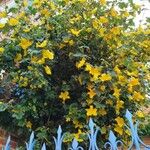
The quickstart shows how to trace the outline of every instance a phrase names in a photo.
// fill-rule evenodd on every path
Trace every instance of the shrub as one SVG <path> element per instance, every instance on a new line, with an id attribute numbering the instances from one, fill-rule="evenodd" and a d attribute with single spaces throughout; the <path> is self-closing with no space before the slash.
<path id="1" fill-rule="evenodd" d="M 105 141 L 109 129 L 113 130 L 120 136 L 125 137 L 128 132 L 124 127 L 125 121 L 123 117 L 127 108 L 133 113 L 137 112 L 146 100 L 146 85 L 149 79 L 149 72 L 147 64 L 149 60 L 150 51 L 149 36 L 150 33 L 148 21 L 143 29 L 142 26 L 135 28 L 134 19 L 137 14 L 141 12 L 141 8 L 130 0 L 127 2 L 122 2 L 121 0 L 111 1 L 102 0 L 98 1 L 90 0 L 67 0 L 51 1 L 45 0 L 30 2 L 25 0 L 23 2 L 18 0 L 15 7 L 10 9 L 6 8 L 5 11 L 0 13 L 0 16 L 9 18 L 5 24 L 0 24 L 0 31 L 4 37 L 0 44 L 0 65 L 8 74 L 7 84 L 12 84 L 10 102 L 1 101 L 1 105 L 7 105 L 4 110 L 9 115 L 13 125 L 20 131 L 35 130 L 39 139 L 43 138 L 48 141 L 47 135 L 56 133 L 57 125 L 62 125 L 65 131 L 68 131 L 66 135 L 65 142 L 70 141 L 75 136 L 78 141 L 82 141 L 84 134 L 87 130 L 87 122 L 91 116 L 100 128 Z"/>

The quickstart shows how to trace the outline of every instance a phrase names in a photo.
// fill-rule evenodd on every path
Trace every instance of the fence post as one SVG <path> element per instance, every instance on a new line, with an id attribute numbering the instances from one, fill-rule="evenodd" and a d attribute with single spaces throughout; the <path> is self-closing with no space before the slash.
<path id="1" fill-rule="evenodd" d="M 26 143 L 26 149 L 29 150 L 33 150 L 36 140 L 35 142 L 34 137 L 34 132 L 32 132 L 30 136 L 30 138 L 29 143 Z"/>
<path id="2" fill-rule="evenodd" d="M 89 143 L 90 141 L 89 150 L 98 150 L 97 144 L 97 140 L 96 142 L 97 138 L 97 135 L 99 130 L 97 126 L 95 131 L 95 125 L 92 119 L 90 118 L 89 124 L 90 132 L 89 134 L 88 132 Z"/>
<path id="3" fill-rule="evenodd" d="M 141 144 L 146 148 L 150 150 L 150 146 L 144 144 L 140 139 L 138 135 L 138 131 L 137 126 L 138 128 L 138 123 L 136 122 L 135 126 L 132 119 L 132 115 L 127 109 L 126 113 L 125 117 L 126 117 L 129 123 L 129 125 L 130 127 L 127 126 L 127 128 L 131 131 L 132 141 L 131 146 L 130 144 L 129 150 L 132 149 L 133 146 L 135 146 L 136 150 L 140 150 L 140 144 Z"/>
<path id="4" fill-rule="evenodd" d="M 55 146 L 55 150 L 61 150 L 62 148 L 62 141 L 63 143 L 64 134 L 62 134 L 62 130 L 60 125 L 57 131 L 57 140 L 54 136 L 53 139 L 54 137 Z"/>

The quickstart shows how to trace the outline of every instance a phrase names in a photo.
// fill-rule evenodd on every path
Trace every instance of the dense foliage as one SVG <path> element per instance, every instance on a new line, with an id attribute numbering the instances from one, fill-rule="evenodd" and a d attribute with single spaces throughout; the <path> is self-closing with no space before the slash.
<path id="1" fill-rule="evenodd" d="M 0 29 L 3 39 L 0 43 L 0 68 L 6 71 L 4 75 L 6 79 L 1 79 L 1 85 L 10 89 L 10 95 L 8 99 L 1 98 L 0 108 L 4 111 L 0 115 L 0 120 L 5 120 L 4 126 L 8 125 L 14 127 L 20 131 L 35 130 L 39 139 L 44 139 L 49 142 L 48 135 L 56 133 L 57 125 L 62 125 L 64 130 L 68 131 L 65 138 L 65 142 L 70 141 L 75 136 L 78 141 L 82 141 L 85 132 L 87 132 L 87 122 L 91 116 L 100 128 L 104 141 L 110 128 L 117 134 L 124 137 L 129 133 L 125 126 L 125 121 L 123 117 L 127 108 L 140 117 L 144 117 L 139 108 L 145 103 L 147 91 L 146 87 L 150 78 L 147 64 L 150 58 L 150 44 L 149 40 L 150 34 L 149 23 L 147 22 L 144 27 L 140 26 L 135 29 L 134 20 L 135 16 L 141 11 L 140 7 L 131 0 L 124 2 L 121 0 L 101 0 L 97 1 L 91 0 L 51 0 L 35 0 L 31 3 L 26 0 L 17 2 L 15 7 L 10 9 L 6 8 L 0 15 L 1 18 L 8 18 L 7 23 L 0 23 Z"/>

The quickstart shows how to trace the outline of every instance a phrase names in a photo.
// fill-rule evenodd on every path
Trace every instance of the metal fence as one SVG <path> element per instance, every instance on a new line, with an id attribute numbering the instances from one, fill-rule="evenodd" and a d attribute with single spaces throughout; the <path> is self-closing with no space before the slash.
<path id="1" fill-rule="evenodd" d="M 89 126 L 90 132 L 88 133 L 87 134 L 89 141 L 89 146 L 88 150 L 99 150 L 103 148 L 111 150 L 117 150 L 121 147 L 121 149 L 125 149 L 123 148 L 123 143 L 121 140 L 117 140 L 117 138 L 111 130 L 109 134 L 108 142 L 106 142 L 104 146 L 101 146 L 101 148 L 98 148 L 97 143 L 97 136 L 99 131 L 100 133 L 100 130 L 93 121 L 91 118 L 89 121 Z M 134 123 L 133 124 L 132 115 L 127 109 L 125 117 L 128 121 L 128 126 L 125 126 L 130 130 L 131 134 L 131 145 L 127 148 L 126 149 L 130 150 L 133 148 L 137 150 L 141 150 L 141 146 L 142 144 L 144 150 L 150 150 L 150 146 L 144 144 L 141 139 L 140 139 L 137 131 L 138 127 L 138 122 Z M 54 149 L 57 150 L 62 150 L 64 135 L 64 134 L 62 131 L 61 126 L 59 126 L 57 133 L 57 137 L 54 137 Z M 30 139 L 28 143 L 26 143 L 26 150 L 33 150 L 36 142 L 34 136 L 34 132 L 31 133 Z M 71 147 L 67 150 L 85 150 L 84 148 L 80 146 L 78 142 L 77 142 L 75 138 L 72 142 Z M 10 137 L 9 137 L 5 146 L 2 150 L 10 150 Z M 46 147 L 45 142 L 40 150 L 46 150 Z M 119 145 L 119 148 L 118 147 Z"/>

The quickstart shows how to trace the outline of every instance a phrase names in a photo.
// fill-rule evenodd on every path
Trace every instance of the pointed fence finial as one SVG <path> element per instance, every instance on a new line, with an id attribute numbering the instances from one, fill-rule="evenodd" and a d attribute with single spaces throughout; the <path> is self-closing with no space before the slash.
<path id="1" fill-rule="evenodd" d="M 75 138 L 74 138 L 72 142 L 72 144 L 71 148 L 68 149 L 70 150 L 83 150 L 83 148 L 79 146 L 79 145 Z"/>
<path id="2" fill-rule="evenodd" d="M 10 150 L 10 140 L 11 142 L 10 135 L 7 140 L 6 144 L 4 148 L 1 149 L 3 150 Z"/>
<path id="3" fill-rule="evenodd" d="M 129 110 L 126 110 L 126 114 L 125 116 L 128 121 L 129 126 L 126 125 L 126 127 L 130 130 L 132 139 L 130 147 L 127 149 L 130 150 L 135 146 L 135 148 L 136 150 L 140 150 L 142 148 L 139 146 L 143 145 L 145 149 L 146 150 L 150 150 L 150 146 L 144 144 L 140 138 L 139 139 L 138 130 L 138 124 L 136 121 L 134 124 L 132 117 L 132 115 Z M 99 129 L 93 121 L 92 118 L 90 118 L 89 123 L 89 129 L 90 129 L 87 135 L 89 139 L 89 146 L 88 150 L 99 150 L 97 144 L 97 137 Z M 122 148 L 123 144 L 120 140 L 117 140 L 117 138 L 111 130 L 109 134 L 108 142 L 105 143 L 104 148 L 108 148 L 111 150 L 118 150 L 118 147 L 121 146 Z M 54 138 L 55 146 L 55 150 L 62 150 L 62 144 L 64 137 L 64 133 L 63 135 L 61 126 L 59 126 L 57 132 L 57 138 L 53 137 Z M 34 136 L 34 132 L 32 132 L 30 136 L 30 139 L 28 143 L 26 143 L 26 150 L 32 150 L 34 149 L 35 141 Z M 72 143 L 71 148 L 68 149 L 71 150 L 83 150 L 83 147 L 79 146 L 79 145 L 76 139 L 73 139 Z M 10 135 L 9 138 L 7 139 L 6 146 L 1 150 L 10 150 Z M 46 150 L 46 146 L 45 143 L 44 143 L 41 150 Z"/>
<path id="4" fill-rule="evenodd" d="M 124 144 L 119 140 L 117 140 L 117 139 L 113 132 L 111 130 L 109 134 L 109 140 L 108 138 L 109 142 L 106 142 L 104 146 L 105 149 L 106 147 L 106 150 L 109 146 L 110 150 L 118 150 L 118 146 L 119 144 L 122 145 Z"/>
<path id="5" fill-rule="evenodd" d="M 141 148 L 140 149 L 140 144 L 144 146 L 145 148 L 150 149 L 150 146 L 144 144 L 139 137 L 138 132 L 138 123 L 137 121 L 134 125 L 132 118 L 132 115 L 127 109 L 125 117 L 127 118 L 129 124 L 129 128 L 128 126 L 126 127 L 130 130 L 132 138 L 132 142 L 129 148 L 129 150 L 132 149 L 133 146 L 135 146 L 136 150 L 140 150 Z"/>
<path id="6" fill-rule="evenodd" d="M 54 137 L 55 146 L 55 150 L 61 150 L 62 148 L 62 141 L 63 143 L 64 134 L 62 134 L 62 130 L 60 125 L 57 131 L 57 140 L 54 136 L 53 139 Z"/>
<path id="7" fill-rule="evenodd" d="M 34 132 L 32 132 L 30 136 L 30 138 L 29 143 L 26 143 L 26 149 L 29 150 L 33 150 L 35 143 L 34 136 Z"/>
<path id="8" fill-rule="evenodd" d="M 132 121 L 132 115 L 128 109 L 127 108 L 125 116 L 128 120 L 129 121 L 133 122 Z"/>
<path id="9" fill-rule="evenodd" d="M 46 146 L 45 143 L 44 143 L 41 150 L 46 150 Z"/>
<path id="10" fill-rule="evenodd" d="M 93 122 L 92 118 L 90 118 L 89 123 L 90 133 L 88 133 L 89 143 L 90 141 L 89 150 L 98 150 L 97 141 L 97 135 L 99 130 L 98 126 L 97 128 L 94 122 Z M 96 129 L 94 128 L 96 127 Z"/>

